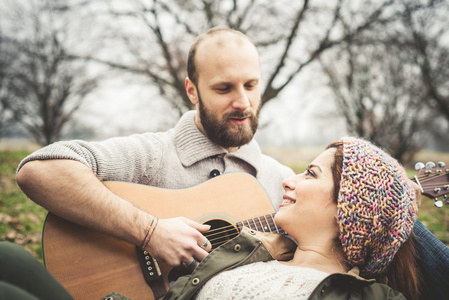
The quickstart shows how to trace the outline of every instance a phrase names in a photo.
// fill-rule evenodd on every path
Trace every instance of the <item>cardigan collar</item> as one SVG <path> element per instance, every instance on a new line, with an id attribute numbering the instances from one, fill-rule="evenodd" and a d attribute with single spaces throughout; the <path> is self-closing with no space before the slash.
<path id="1" fill-rule="evenodd" d="M 358 267 L 353 267 L 353 268 L 349 270 L 346 274 L 350 275 L 358 279 L 359 280 L 369 282 L 374 282 L 377 280 L 373 279 L 367 279 L 363 277 L 360 276 L 360 271 Z"/>
<path id="2" fill-rule="evenodd" d="M 260 162 L 261 155 L 261 151 L 257 143 L 254 139 L 248 144 L 242 146 L 237 150 L 233 152 L 229 152 L 224 148 L 212 142 L 199 130 L 194 121 L 196 115 L 196 111 L 189 111 L 183 115 L 175 127 L 175 134 L 174 139 L 176 150 L 182 164 L 186 167 L 188 167 L 204 159 L 215 156 L 220 155 L 232 156 L 241 159 L 249 164 L 258 172 L 258 166 Z"/>

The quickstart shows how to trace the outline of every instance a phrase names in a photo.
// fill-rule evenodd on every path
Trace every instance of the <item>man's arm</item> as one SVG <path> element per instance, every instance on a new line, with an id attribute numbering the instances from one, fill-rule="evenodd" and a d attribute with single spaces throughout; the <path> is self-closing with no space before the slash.
<path id="1" fill-rule="evenodd" d="M 145 231 L 153 218 L 150 214 L 139 209 L 130 202 L 119 197 L 106 188 L 91 170 L 82 163 L 71 160 L 58 160 L 39 160 L 31 161 L 22 166 L 17 175 L 17 183 L 26 195 L 38 204 L 58 216 L 81 225 L 97 230 L 135 245 L 140 245 L 145 236 Z M 203 245 L 205 239 L 201 232 L 207 231 L 210 227 L 182 218 L 164 219 L 160 220 L 151 240 L 145 249 L 154 257 L 173 267 L 183 262 L 188 264 L 194 258 L 200 261 L 205 257 L 210 249 L 210 242 L 205 251 L 197 245 Z"/>

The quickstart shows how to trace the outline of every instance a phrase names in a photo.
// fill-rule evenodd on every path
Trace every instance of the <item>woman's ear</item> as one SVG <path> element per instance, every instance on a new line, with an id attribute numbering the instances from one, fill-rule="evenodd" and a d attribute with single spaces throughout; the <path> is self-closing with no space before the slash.
<path id="1" fill-rule="evenodd" d="M 192 104 L 196 105 L 197 103 L 198 105 L 198 94 L 196 85 L 189 79 L 191 78 L 186 77 L 185 82 L 185 86 L 186 92 Z"/>

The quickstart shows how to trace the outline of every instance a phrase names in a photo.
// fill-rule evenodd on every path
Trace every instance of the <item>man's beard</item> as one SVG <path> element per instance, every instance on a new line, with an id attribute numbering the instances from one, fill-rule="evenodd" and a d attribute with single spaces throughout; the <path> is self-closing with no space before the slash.
<path id="1" fill-rule="evenodd" d="M 204 103 L 203 103 L 200 95 L 198 92 L 199 108 L 201 122 L 208 138 L 213 142 L 224 148 L 239 147 L 249 143 L 253 138 L 258 126 L 258 119 L 260 108 L 259 106 L 255 115 L 250 109 L 244 112 L 240 111 L 232 111 L 234 112 L 224 114 L 221 121 L 216 118 L 212 111 L 205 107 Z M 248 116 L 250 127 L 246 124 L 240 126 L 232 124 L 233 123 L 228 121 L 232 118 L 243 118 Z"/>

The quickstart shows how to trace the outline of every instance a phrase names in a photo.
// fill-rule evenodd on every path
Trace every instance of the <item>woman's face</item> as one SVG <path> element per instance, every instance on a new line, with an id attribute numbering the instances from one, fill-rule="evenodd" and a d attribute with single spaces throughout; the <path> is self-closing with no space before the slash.
<path id="1" fill-rule="evenodd" d="M 280 204 L 278 213 L 275 216 L 275 222 L 294 238 L 298 239 L 298 232 L 303 237 L 321 235 L 328 233 L 334 237 L 338 231 L 338 224 L 336 220 L 337 210 L 337 206 L 333 198 L 334 185 L 331 168 L 334 161 L 334 155 L 336 150 L 332 148 L 327 150 L 322 153 L 308 166 L 307 170 L 284 181 L 283 185 L 285 192 L 283 197 L 284 201 Z"/>

